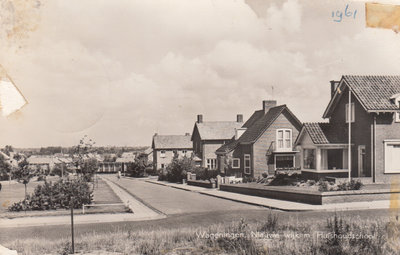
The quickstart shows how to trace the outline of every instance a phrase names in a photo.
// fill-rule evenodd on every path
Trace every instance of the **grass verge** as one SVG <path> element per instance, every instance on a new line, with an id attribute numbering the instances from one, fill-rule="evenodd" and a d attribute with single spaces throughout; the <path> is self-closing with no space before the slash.
<path id="1" fill-rule="evenodd" d="M 400 223 L 396 220 L 386 220 L 380 219 L 364 220 L 359 217 L 345 217 L 337 214 L 324 220 L 317 221 L 313 220 L 299 222 L 297 218 L 281 221 L 277 212 L 270 212 L 263 220 L 253 221 L 247 221 L 242 219 L 238 221 L 233 221 L 229 224 L 213 224 L 209 226 L 184 228 L 176 228 L 153 230 L 144 230 L 116 229 L 107 233 L 88 233 L 79 237 L 75 245 L 77 251 L 85 254 L 94 251 L 103 251 L 108 253 L 125 254 L 344 254 L 399 254 L 400 248 Z M 32 239 L 16 240 L 2 244 L 7 247 L 16 250 L 21 254 L 62 254 L 69 249 L 69 240 L 59 239 L 53 241 Z"/>

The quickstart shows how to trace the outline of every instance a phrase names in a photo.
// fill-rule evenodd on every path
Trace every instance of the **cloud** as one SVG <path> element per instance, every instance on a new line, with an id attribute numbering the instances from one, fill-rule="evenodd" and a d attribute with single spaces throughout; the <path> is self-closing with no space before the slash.
<path id="1" fill-rule="evenodd" d="M 395 73 L 400 63 L 398 44 L 400 39 L 392 31 L 367 29 L 363 25 L 363 4 L 351 3 L 351 8 L 359 10 L 359 18 L 339 24 L 331 20 L 331 11 L 345 7 L 339 2 L 326 1 L 319 3 L 293 0 L 266 2 L 254 12 L 254 4 L 236 0 L 199 0 L 191 1 L 175 0 L 149 1 L 129 0 L 108 1 L 104 0 L 88 1 L 58 1 L 44 2 L 40 9 L 40 22 L 37 29 L 27 39 L 21 48 L 1 45 L 0 61 L 29 101 L 29 105 L 22 110 L 21 117 L 9 120 L 0 119 L 0 125 L 3 129 L 0 135 L 1 143 L 19 146 L 70 145 L 75 144 L 83 134 L 87 134 L 99 144 L 132 145 L 149 145 L 154 131 L 163 134 L 183 134 L 192 130 L 196 114 L 203 113 L 205 120 L 234 120 L 237 113 L 243 113 L 247 119 L 254 110 L 261 108 L 261 100 L 275 98 L 282 104 L 287 104 L 302 121 L 319 121 L 329 98 L 329 80 L 339 79 L 342 74 L 369 73 Z"/>

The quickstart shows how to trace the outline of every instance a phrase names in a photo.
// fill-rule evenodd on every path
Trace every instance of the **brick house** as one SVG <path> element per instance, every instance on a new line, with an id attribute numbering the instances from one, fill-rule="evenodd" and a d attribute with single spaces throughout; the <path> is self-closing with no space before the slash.
<path id="1" fill-rule="evenodd" d="M 251 117 L 240 128 L 236 129 L 236 133 L 230 142 L 220 147 L 216 152 L 218 156 L 218 168 L 221 174 L 228 175 L 234 175 L 238 177 L 248 176 L 257 177 L 261 176 L 264 171 L 274 175 L 277 170 L 293 170 L 300 167 L 298 152 L 293 150 L 293 144 L 302 126 L 302 124 L 286 105 L 277 106 L 277 102 L 273 100 L 265 100 L 262 105 L 262 109 L 255 111 Z"/>
<path id="2" fill-rule="evenodd" d="M 327 176 L 338 177 L 348 177 L 349 170 L 352 177 L 366 177 L 373 182 L 388 182 L 391 176 L 396 176 L 400 174 L 400 76 L 345 75 L 338 81 L 331 81 L 331 99 L 322 117 L 330 120 L 328 123 L 305 123 L 295 144 L 301 152 L 301 166 L 303 175 L 316 179 Z"/>
<path id="3" fill-rule="evenodd" d="M 211 170 L 217 170 L 217 157 L 215 153 L 218 148 L 222 145 L 230 141 L 230 140 L 235 133 L 235 129 L 240 128 L 243 124 L 243 115 L 239 114 L 238 113 L 236 121 L 203 121 L 203 115 L 198 115 L 197 120 L 194 126 L 192 135 L 191 139 L 193 143 L 193 148 L 195 156 L 195 160 L 198 159 L 198 165 L 202 167 L 206 167 Z"/>
<path id="4" fill-rule="evenodd" d="M 193 151 L 190 133 L 186 133 L 185 135 L 159 135 L 156 133 L 153 137 L 152 143 L 153 159 L 153 167 L 155 171 L 159 169 L 165 169 L 171 162 L 175 154 L 177 154 L 180 156 L 184 156 L 191 157 Z"/>

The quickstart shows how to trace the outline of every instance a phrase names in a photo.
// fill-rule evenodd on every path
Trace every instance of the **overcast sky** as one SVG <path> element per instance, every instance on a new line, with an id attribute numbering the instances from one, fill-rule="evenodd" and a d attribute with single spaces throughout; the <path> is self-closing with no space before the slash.
<path id="1" fill-rule="evenodd" d="M 196 0 L 78 0 L 74 1 L 56 0 L 41 2 L 31 0 L 28 7 L 2 5 L 4 17 L 0 37 L 0 62 L 29 102 L 20 112 L 7 118 L 0 116 L 0 146 L 10 144 L 16 147 L 33 147 L 53 145 L 71 146 L 78 143 L 79 139 L 86 134 L 100 145 L 151 145 L 152 134 L 182 134 L 192 131 L 197 114 L 203 114 L 205 120 L 235 120 L 237 112 L 244 114 L 245 121 L 256 110 L 260 109 L 262 100 L 275 99 L 281 104 L 287 104 L 302 122 L 320 121 L 330 96 L 329 80 L 338 79 L 344 74 L 398 74 L 400 63 L 400 35 L 390 30 L 365 28 L 364 3 L 338 1 Z M 357 11 L 355 17 L 345 17 L 342 22 L 333 22 L 332 11 L 343 11 L 348 2 L 350 11 Z"/>

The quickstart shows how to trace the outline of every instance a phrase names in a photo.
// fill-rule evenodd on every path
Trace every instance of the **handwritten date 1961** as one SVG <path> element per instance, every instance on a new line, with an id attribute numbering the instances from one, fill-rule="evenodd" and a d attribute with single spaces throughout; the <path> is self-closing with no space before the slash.
<path id="1" fill-rule="evenodd" d="M 345 18 L 351 18 L 355 19 L 356 18 L 357 10 L 351 11 L 349 10 L 349 6 L 347 3 L 344 10 L 344 12 L 340 10 L 334 11 L 332 11 L 332 17 L 334 22 L 340 22 Z M 344 13 L 344 17 L 343 15 Z"/>

